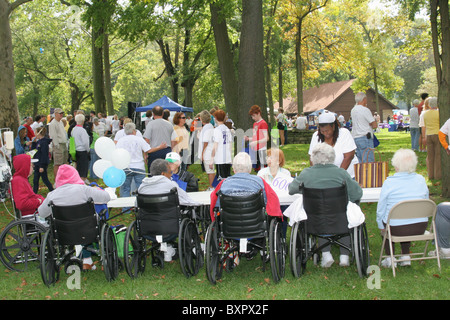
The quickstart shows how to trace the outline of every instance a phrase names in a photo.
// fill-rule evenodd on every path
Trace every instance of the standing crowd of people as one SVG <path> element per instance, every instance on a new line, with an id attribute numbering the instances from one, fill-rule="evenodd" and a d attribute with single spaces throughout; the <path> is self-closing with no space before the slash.
<path id="1" fill-rule="evenodd" d="M 142 133 L 129 118 L 118 119 L 116 115 L 111 120 L 93 112 L 86 116 L 83 111 L 78 111 L 74 117 L 65 117 L 63 109 L 55 108 L 52 119 L 45 124 L 45 117 L 26 118 L 24 124 L 19 127 L 15 141 L 14 174 L 12 181 L 13 196 L 17 207 L 25 215 L 36 211 L 46 199 L 39 194 L 39 180 L 41 179 L 50 192 L 47 197 L 58 199 L 61 195 L 58 190 L 62 185 L 90 185 L 89 179 L 97 179 L 92 166 L 98 158 L 95 152 L 95 141 L 100 137 L 107 136 L 114 140 L 116 147 L 127 150 L 131 158 L 129 166 L 125 169 L 126 179 L 120 189 L 120 197 L 126 197 L 136 192 L 153 193 L 176 186 L 179 190 L 181 204 L 193 204 L 187 192 L 199 191 L 198 178 L 189 171 L 189 166 L 198 160 L 208 178 L 208 191 L 220 190 L 226 194 L 252 192 L 258 189 L 263 189 L 269 215 L 280 215 L 286 208 L 281 206 L 270 184 L 279 176 L 292 177 L 291 173 L 284 168 L 285 158 L 282 148 L 285 143 L 282 109 L 276 119 L 281 144 L 270 147 L 270 132 L 268 123 L 263 119 L 261 108 L 255 104 L 247 111 L 253 122 L 252 134 L 243 138 L 243 151 L 234 155 L 235 131 L 233 122 L 222 109 L 204 110 L 191 119 L 184 112 L 176 112 L 170 122 L 170 113 L 158 105 L 146 114 L 145 128 Z M 358 203 L 362 195 L 362 189 L 355 180 L 354 167 L 356 163 L 375 161 L 373 153 L 363 154 L 367 148 L 374 148 L 374 134 L 379 122 L 367 106 L 367 95 L 358 92 L 355 97 L 355 105 L 351 111 L 352 127 L 351 131 L 343 127 L 343 119 L 328 111 L 322 112 L 318 117 L 318 127 L 311 139 L 309 150 L 310 168 L 303 170 L 290 185 L 289 193 L 299 193 L 299 184 L 315 188 L 329 188 L 344 182 L 347 186 L 349 201 Z M 412 150 L 399 149 L 391 160 L 396 172 L 383 185 L 377 211 L 377 223 L 381 231 L 385 230 L 387 214 L 394 204 L 402 200 L 428 198 L 429 194 L 424 178 L 415 172 L 417 164 L 417 156 L 414 151 L 428 150 L 427 167 L 429 179 L 441 179 L 440 157 L 441 145 L 450 156 L 448 141 L 450 119 L 440 128 L 437 98 L 424 97 L 422 110 L 419 101 L 414 102 L 415 107 L 411 111 L 411 138 Z M 450 203 L 438 205 L 438 219 L 441 254 L 445 257 L 450 257 L 449 233 L 450 213 Z M 409 221 L 405 225 L 399 224 L 392 230 L 400 235 L 423 233 L 425 221 Z M 329 248 L 324 248 L 325 258 L 322 262 L 322 267 L 329 267 L 333 262 Z M 47 173 L 49 162 L 53 161 L 55 184 L 50 183 Z M 341 251 L 340 266 L 348 265 L 348 253 Z M 307 129 L 308 123 L 302 114 L 297 125 Z M 402 244 L 402 252 L 407 259 L 409 244 Z M 28 186 L 28 178 L 34 173 L 33 186 Z M 110 199 L 103 193 L 95 194 L 105 201 Z M 382 265 L 389 266 L 392 261 L 384 261 Z M 251 175 L 253 169 L 258 175 Z"/>

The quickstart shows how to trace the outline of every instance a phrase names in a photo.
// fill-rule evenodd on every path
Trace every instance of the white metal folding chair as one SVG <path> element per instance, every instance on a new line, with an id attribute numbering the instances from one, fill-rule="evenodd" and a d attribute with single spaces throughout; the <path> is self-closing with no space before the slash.
<path id="1" fill-rule="evenodd" d="M 395 269 L 394 257 L 400 256 L 401 254 L 393 255 L 393 243 L 405 242 L 426 241 L 425 248 L 423 253 L 410 253 L 410 260 L 437 259 L 439 271 L 441 269 L 440 264 L 440 259 L 439 255 L 428 257 L 427 255 L 428 243 L 430 240 L 434 240 L 437 253 L 439 251 L 438 246 L 435 223 L 436 205 L 432 200 L 426 199 L 419 199 L 417 200 L 408 200 L 400 202 L 393 206 L 390 210 L 383 239 L 379 261 L 380 266 L 382 258 L 390 257 L 394 278 L 396 274 Z M 424 234 L 407 236 L 392 236 L 390 222 L 393 219 L 410 219 L 412 218 L 431 218 L 431 222 L 428 229 Z M 384 246 L 387 240 L 389 241 L 390 255 L 383 255 Z M 414 258 L 412 256 L 421 256 Z M 409 260 L 401 260 L 405 262 Z"/>

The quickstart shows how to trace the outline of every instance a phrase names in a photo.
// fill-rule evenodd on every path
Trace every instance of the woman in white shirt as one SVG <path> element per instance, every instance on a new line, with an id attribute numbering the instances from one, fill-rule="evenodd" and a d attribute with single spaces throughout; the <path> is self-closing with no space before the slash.
<path id="1" fill-rule="evenodd" d="M 214 159 L 212 156 L 214 127 L 211 123 L 211 116 L 209 112 L 204 109 L 200 114 L 200 119 L 203 126 L 199 134 L 198 157 L 203 164 L 204 169 L 208 176 L 209 186 L 208 190 L 210 191 L 214 190 L 212 185 L 214 180 L 215 175 L 214 166 Z"/>
<path id="2" fill-rule="evenodd" d="M 213 144 L 212 156 L 214 159 L 214 163 L 216 166 L 216 175 L 218 180 L 225 179 L 231 175 L 232 155 L 233 138 L 230 129 L 224 124 L 226 117 L 226 113 L 222 110 L 218 110 L 214 112 L 215 122 L 217 126 L 214 130 L 213 136 L 214 146 Z"/>
<path id="3" fill-rule="evenodd" d="M 345 128 L 340 128 L 339 124 L 334 114 L 329 112 L 324 112 L 318 117 L 319 126 L 318 130 L 312 135 L 309 151 L 309 155 L 311 155 L 312 151 L 317 144 L 322 143 L 326 143 L 334 148 L 336 156 L 334 164 L 346 170 L 353 179 L 355 177 L 354 168 L 354 164 L 358 164 L 358 159 L 355 154 L 356 149 L 356 145 L 350 132 Z"/>
<path id="4" fill-rule="evenodd" d="M 280 149 L 269 149 L 267 152 L 267 162 L 268 166 L 260 170 L 257 175 L 264 179 L 268 184 L 272 183 L 275 178 L 279 176 L 286 176 L 291 177 L 291 173 L 287 169 L 283 168 L 285 161 L 285 157 L 283 151 Z"/>

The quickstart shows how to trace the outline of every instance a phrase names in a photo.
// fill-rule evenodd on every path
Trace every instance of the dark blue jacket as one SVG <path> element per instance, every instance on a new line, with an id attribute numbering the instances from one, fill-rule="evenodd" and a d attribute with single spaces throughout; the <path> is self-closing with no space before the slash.
<path id="1" fill-rule="evenodd" d="M 37 151 L 33 157 L 33 159 L 37 159 L 39 161 L 35 163 L 34 162 L 35 167 L 40 167 L 43 165 L 48 165 L 50 161 L 49 156 L 49 146 L 52 140 L 46 137 L 45 137 L 41 139 L 40 138 L 37 142 L 33 142 L 32 147 L 32 149 L 36 149 Z"/>

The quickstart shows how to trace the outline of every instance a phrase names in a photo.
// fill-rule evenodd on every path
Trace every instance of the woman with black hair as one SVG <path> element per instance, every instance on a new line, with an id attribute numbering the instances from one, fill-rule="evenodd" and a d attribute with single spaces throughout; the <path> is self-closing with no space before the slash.
<path id="1" fill-rule="evenodd" d="M 334 148 L 336 155 L 334 164 L 346 170 L 353 179 L 355 177 L 354 170 L 354 164 L 358 163 L 358 159 L 355 154 L 356 149 L 356 145 L 350 131 L 345 128 L 341 128 L 338 121 L 333 113 L 325 111 L 318 118 L 319 125 L 317 131 L 312 135 L 309 151 L 309 155 L 311 156 L 312 151 L 317 144 L 322 143 L 326 143 Z"/>

